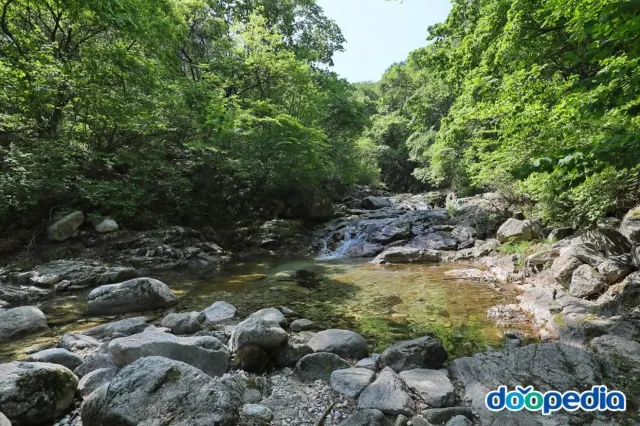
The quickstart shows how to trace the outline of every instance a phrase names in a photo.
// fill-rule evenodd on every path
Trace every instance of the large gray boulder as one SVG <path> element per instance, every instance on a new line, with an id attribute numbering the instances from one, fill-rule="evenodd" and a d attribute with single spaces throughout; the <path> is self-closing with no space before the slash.
<path id="1" fill-rule="evenodd" d="M 199 312 L 186 312 L 184 313 L 170 313 L 163 318 L 160 324 L 163 327 L 170 329 L 173 334 L 184 335 L 194 334 L 202 330 L 202 326 L 198 320 Z"/>
<path id="2" fill-rule="evenodd" d="M 510 241 L 529 241 L 533 239 L 534 235 L 532 225 L 529 221 L 510 218 L 500 226 L 497 232 L 497 239 L 502 243 Z"/>
<path id="3" fill-rule="evenodd" d="M 362 208 L 369 210 L 376 210 L 393 206 L 389 199 L 382 197 L 370 196 L 362 199 Z"/>
<path id="4" fill-rule="evenodd" d="M 235 317 L 237 310 L 234 306 L 224 301 L 217 301 L 210 306 L 202 311 L 199 315 L 197 319 L 205 328 L 229 322 Z"/>
<path id="5" fill-rule="evenodd" d="M 386 250 L 379 254 L 371 263 L 378 264 L 390 264 L 397 263 L 401 264 L 412 263 L 422 263 L 439 262 L 442 257 L 441 253 L 435 250 L 425 250 L 413 247 L 393 247 Z"/>
<path id="6" fill-rule="evenodd" d="M 58 347 L 76 353 L 86 354 L 95 352 L 102 345 L 96 338 L 82 334 L 68 333 L 61 336 L 58 340 Z"/>
<path id="7" fill-rule="evenodd" d="M 584 298 L 600 293 L 606 289 L 606 282 L 598 272 L 589 265 L 583 264 L 576 269 L 573 273 L 569 292 L 572 296 Z"/>
<path id="8" fill-rule="evenodd" d="M 25 336 L 45 332 L 49 330 L 44 313 L 34 306 L 23 306 L 6 310 L 0 312 L 0 344 L 16 340 Z"/>
<path id="9" fill-rule="evenodd" d="M 640 206 L 637 206 L 629 211 L 625 216 L 620 225 L 619 231 L 623 235 L 633 244 L 640 244 Z"/>
<path id="10" fill-rule="evenodd" d="M 83 403 L 81 413 L 83 426 L 128 426 L 151 425 L 197 426 L 231 426 L 237 424 L 237 411 L 240 404 L 239 397 L 218 378 L 213 378 L 193 366 L 163 357 L 148 357 L 142 358 L 122 369 L 109 383 L 93 392 Z"/>
<path id="11" fill-rule="evenodd" d="M 211 336 L 189 337 L 178 337 L 167 333 L 151 332 L 145 332 L 134 335 L 115 339 L 109 343 L 108 351 L 110 357 L 117 366 L 122 367 L 132 363 L 141 358 L 151 356 L 160 356 L 186 363 L 195 367 L 212 376 L 219 376 L 223 374 L 229 369 L 231 356 L 228 348 L 217 339 Z"/>
<path id="12" fill-rule="evenodd" d="M 320 352 L 307 355 L 300 359 L 294 371 L 297 378 L 303 382 L 312 382 L 316 380 L 320 380 L 329 381 L 333 372 L 339 369 L 345 369 L 350 367 L 349 363 L 337 355 L 330 353 Z"/>
<path id="13" fill-rule="evenodd" d="M 344 421 L 338 425 L 340 426 L 392 426 L 382 412 L 376 409 L 363 409 L 359 410 Z"/>
<path id="14" fill-rule="evenodd" d="M 13 362 L 0 365 L 0 412 L 4 413 L 11 421 L 21 425 L 33 425 L 51 422 L 66 412 L 72 404 L 78 381 L 72 371 L 60 365 L 47 363 Z"/>
<path id="15" fill-rule="evenodd" d="M 116 369 L 116 366 L 107 353 L 97 352 L 92 354 L 85 357 L 83 363 L 74 370 L 74 373 L 79 377 L 83 377 L 88 374 L 94 371 L 101 369 Z"/>
<path id="16" fill-rule="evenodd" d="M 73 236 L 77 230 L 82 224 L 84 221 L 84 214 L 80 211 L 74 211 L 58 219 L 47 227 L 47 235 L 49 240 L 58 242 L 65 241 Z"/>
<path id="17" fill-rule="evenodd" d="M 32 362 L 51 363 L 61 365 L 73 371 L 76 368 L 83 363 L 83 359 L 79 356 L 66 349 L 60 348 L 53 348 L 51 349 L 46 349 L 32 354 L 27 357 L 27 361 Z"/>
<path id="18" fill-rule="evenodd" d="M 622 279 L 628 275 L 634 270 L 633 266 L 629 263 L 620 261 L 613 259 L 608 259 L 598 265 L 597 269 L 600 274 L 609 284 L 614 283 Z"/>
<path id="19" fill-rule="evenodd" d="M 366 341 L 362 336 L 355 332 L 347 330 L 335 329 L 330 329 L 316 333 L 314 337 L 308 342 L 308 346 L 312 348 L 315 352 L 327 352 L 334 353 L 343 358 L 348 359 L 354 359 L 358 360 L 368 356 L 368 350 Z"/>
<path id="20" fill-rule="evenodd" d="M 85 398 L 97 389 L 105 384 L 110 382 L 113 378 L 117 374 L 118 370 L 114 368 L 100 368 L 85 375 L 80 379 L 76 393 L 81 398 Z"/>
<path id="21" fill-rule="evenodd" d="M 416 407 L 411 397 L 405 384 L 402 380 L 394 371 L 389 368 L 385 368 L 378 376 L 374 382 L 370 385 L 360 394 L 357 404 L 357 409 L 376 409 L 388 415 L 399 415 L 412 416 L 415 412 Z"/>
<path id="22" fill-rule="evenodd" d="M 271 321 L 277 322 L 281 326 L 286 326 L 287 321 L 283 313 L 279 310 L 275 308 L 264 308 L 250 315 L 248 318 L 260 318 Z"/>
<path id="23" fill-rule="evenodd" d="M 389 367 L 396 372 L 419 368 L 437 369 L 441 367 L 448 355 L 445 349 L 439 341 L 429 336 L 416 339 L 397 343 L 386 349 L 380 356 L 380 365 L 383 367 Z"/>
<path id="24" fill-rule="evenodd" d="M 625 236 L 614 229 L 606 228 L 598 228 L 584 231 L 580 237 L 579 237 L 583 244 L 591 247 L 608 257 L 622 255 L 629 253 L 631 249 L 631 244 Z"/>
<path id="25" fill-rule="evenodd" d="M 640 370 L 640 343 L 634 340 L 612 334 L 602 335 L 591 340 L 590 345 L 594 352 L 604 357 L 612 362 L 617 363 L 623 362 L 637 370 Z"/>
<path id="26" fill-rule="evenodd" d="M 517 386 L 533 386 L 537 391 L 544 392 L 551 390 L 562 392 L 570 390 L 583 391 L 591 389 L 593 385 L 604 383 L 604 368 L 594 355 L 582 349 L 558 343 L 546 343 L 529 345 L 498 352 L 480 353 L 468 358 L 458 358 L 451 363 L 449 370 L 452 378 L 461 382 L 465 389 L 464 398 L 471 401 L 473 411 L 480 416 L 480 424 L 485 425 L 509 424 L 518 425 L 545 424 L 549 416 L 524 411 L 513 413 L 507 411 L 491 412 L 485 407 L 485 398 L 488 392 L 492 391 L 503 385 L 512 390 Z M 580 416 L 589 414 L 579 411 L 574 413 L 558 412 L 553 415 L 554 425 L 575 424 L 584 424 Z"/>
<path id="27" fill-rule="evenodd" d="M 119 337 L 123 335 L 127 336 L 140 333 L 149 327 L 146 317 L 134 317 L 104 324 L 84 330 L 81 334 L 100 339 L 111 339 L 115 335 Z"/>
<path id="28" fill-rule="evenodd" d="M 274 351 L 285 345 L 288 340 L 288 335 L 280 326 L 277 322 L 256 317 L 244 320 L 235 327 L 230 338 L 230 347 L 234 352 L 243 347 L 253 345 L 257 346 L 269 353 Z"/>
<path id="29" fill-rule="evenodd" d="M 333 371 L 330 378 L 330 384 L 333 390 L 341 394 L 351 398 L 356 398 L 373 380 L 375 376 L 375 372 L 365 368 L 346 368 Z"/>
<path id="30" fill-rule="evenodd" d="M 158 280 L 150 278 L 138 278 L 121 283 L 102 286 L 91 291 L 88 297 L 88 303 L 87 312 L 91 315 L 112 314 L 147 311 L 171 307 L 177 303 L 177 299 L 168 286 L 162 282 Z"/>
<path id="31" fill-rule="evenodd" d="M 454 404 L 455 397 L 454 388 L 448 377 L 447 370 L 414 369 L 400 372 L 399 375 L 406 384 L 412 390 L 431 407 L 437 408 L 446 407 Z"/>

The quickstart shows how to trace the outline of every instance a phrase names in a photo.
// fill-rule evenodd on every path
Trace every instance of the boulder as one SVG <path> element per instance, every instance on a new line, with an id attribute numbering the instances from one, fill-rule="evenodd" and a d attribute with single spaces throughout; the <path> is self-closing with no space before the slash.
<path id="1" fill-rule="evenodd" d="M 457 415 L 449 420 L 446 424 L 445 426 L 470 426 L 473 424 L 472 421 L 463 415 Z"/>
<path id="2" fill-rule="evenodd" d="M 389 199 L 382 197 L 370 196 L 363 199 L 361 204 L 364 209 L 371 210 L 376 210 L 393 206 Z"/>
<path id="3" fill-rule="evenodd" d="M 377 371 L 378 362 L 377 359 L 373 358 L 364 358 L 360 360 L 355 364 L 355 367 L 360 368 L 365 368 L 369 369 L 373 371 Z"/>
<path id="4" fill-rule="evenodd" d="M 230 345 L 233 352 L 244 346 L 255 345 L 270 353 L 285 345 L 288 340 L 288 335 L 280 326 L 277 322 L 256 317 L 244 320 L 235 327 L 230 338 Z"/>
<path id="5" fill-rule="evenodd" d="M 183 362 L 198 368 L 210 376 L 219 376 L 225 373 L 229 368 L 231 355 L 228 348 L 217 339 L 209 336 L 195 337 L 178 337 L 167 333 L 149 332 L 144 332 L 139 334 L 112 340 L 108 347 L 109 356 L 117 366 L 122 367 L 130 364 L 143 357 L 160 356 Z"/>
<path id="6" fill-rule="evenodd" d="M 66 412 L 72 404 L 78 381 L 72 371 L 60 365 L 47 363 L 13 362 L 0 365 L 0 412 L 4 413 L 11 421 L 23 425 L 32 425 L 52 422 Z"/>
<path id="7" fill-rule="evenodd" d="M 472 410 L 480 416 L 480 424 L 512 424 L 516 425 L 534 424 L 538 421 L 544 423 L 548 417 L 538 412 L 534 413 L 523 411 L 516 413 L 518 417 L 514 420 L 513 414 L 506 410 L 498 412 L 489 411 L 485 405 L 485 398 L 488 392 L 492 391 L 503 385 L 510 389 L 520 386 L 533 386 L 537 391 L 544 392 L 551 390 L 562 392 L 573 390 L 580 392 L 591 389 L 593 385 L 603 383 L 604 368 L 594 355 L 582 349 L 558 343 L 546 343 L 529 345 L 498 352 L 480 353 L 468 358 L 459 358 L 450 363 L 449 370 L 452 378 L 464 385 L 465 393 L 464 398 L 470 401 Z M 586 414 L 579 412 L 558 412 L 553 415 L 558 424 L 584 424 L 580 418 L 572 417 Z"/>
<path id="8" fill-rule="evenodd" d="M 122 320 L 104 324 L 88 329 L 83 331 L 81 334 L 103 339 L 111 339 L 114 335 L 120 337 L 123 335 L 127 336 L 140 333 L 149 327 L 146 317 L 135 317 L 131 318 L 127 318 Z"/>
<path id="9" fill-rule="evenodd" d="M 583 264 L 580 260 L 573 256 L 569 254 L 562 255 L 562 254 L 554 260 L 552 265 L 551 270 L 556 281 L 564 286 L 568 286 L 570 284 L 572 277 L 574 271 Z"/>
<path id="10" fill-rule="evenodd" d="M 139 359 L 121 370 L 108 384 L 91 393 L 82 405 L 81 414 L 83 426 L 127 426 L 150 425 L 229 426 L 237 424 L 236 414 L 240 401 L 233 391 L 218 378 L 213 378 L 200 370 L 188 364 L 162 357 L 153 356 Z"/>
<path id="11" fill-rule="evenodd" d="M 303 382 L 311 382 L 319 380 L 329 381 L 332 373 L 336 370 L 349 368 L 350 366 L 347 361 L 332 353 L 321 352 L 307 355 L 300 359 L 294 371 L 297 378 Z"/>
<path id="12" fill-rule="evenodd" d="M 112 219 L 108 218 L 103 218 L 95 223 L 94 226 L 95 231 L 99 233 L 109 233 L 114 232 L 118 230 L 118 225 L 116 221 Z"/>
<path id="13" fill-rule="evenodd" d="M 448 371 L 446 370 L 413 369 L 400 372 L 399 375 L 409 388 L 422 398 L 430 407 L 439 408 L 453 405 L 455 398 L 454 388 L 448 377 Z"/>
<path id="14" fill-rule="evenodd" d="M 633 264 L 637 269 L 640 269 L 640 245 L 636 245 L 638 246 L 633 247 L 631 252 L 631 256 Z"/>
<path id="15" fill-rule="evenodd" d="M 593 248 L 608 257 L 622 255 L 629 253 L 631 249 L 631 244 L 627 238 L 616 230 L 608 228 L 598 228 L 584 231 L 580 237 L 582 243 Z"/>
<path id="16" fill-rule="evenodd" d="M 640 369 L 640 343 L 635 340 L 611 334 L 600 336 L 591 340 L 590 345 L 594 352 L 613 362 L 618 364 L 622 361 L 634 369 Z"/>
<path id="17" fill-rule="evenodd" d="M 46 318 L 43 312 L 36 307 L 32 306 L 23 306 L 5 310 L 0 312 L 0 344 L 13 341 L 20 338 L 30 335 L 45 332 L 49 330 Z"/>
<path id="18" fill-rule="evenodd" d="M 184 313 L 170 313 L 163 318 L 160 324 L 163 327 L 170 329 L 173 334 L 182 335 L 187 335 L 194 334 L 202 330 L 202 326 L 198 321 L 199 312 L 188 312 Z"/>
<path id="19" fill-rule="evenodd" d="M 351 398 L 356 398 L 365 388 L 371 384 L 375 376 L 375 372 L 365 368 L 348 368 L 333 371 L 330 378 L 330 385 L 332 389 L 341 394 Z"/>
<path id="20" fill-rule="evenodd" d="M 574 231 L 573 228 L 567 227 L 563 227 L 559 228 L 555 228 L 551 231 L 547 237 L 548 240 L 555 242 L 562 240 L 569 237 L 573 235 Z"/>
<path id="21" fill-rule="evenodd" d="M 11 424 L 9 420 L 4 414 L 0 412 L 0 426 L 11 426 Z"/>
<path id="22" fill-rule="evenodd" d="M 408 245 L 410 247 L 418 248 L 424 250 L 455 250 L 458 248 L 459 242 L 451 233 L 443 231 L 438 231 L 434 232 L 430 232 L 422 235 L 419 235 L 412 239 Z"/>
<path id="23" fill-rule="evenodd" d="M 526 259 L 525 264 L 531 266 L 543 266 L 548 263 L 552 263 L 560 254 L 560 249 L 549 249 L 551 250 L 546 250 L 536 253 L 529 255 Z"/>
<path id="24" fill-rule="evenodd" d="M 286 326 L 287 322 L 286 318 L 281 311 L 275 308 L 264 308 L 250 315 L 248 318 L 261 318 L 265 320 L 277 322 L 281 326 Z"/>
<path id="25" fill-rule="evenodd" d="M 413 247 L 393 247 L 386 250 L 379 254 L 371 263 L 378 264 L 382 264 L 397 263 L 401 264 L 408 263 L 422 263 L 439 262 L 442 256 L 440 252 L 433 250 L 425 250 Z"/>
<path id="26" fill-rule="evenodd" d="M 273 356 L 275 365 L 280 368 L 291 367 L 295 366 L 298 362 L 301 359 L 305 356 L 315 352 L 305 343 L 298 343 L 289 341 L 287 345 L 277 350 Z"/>
<path id="27" fill-rule="evenodd" d="M 631 243 L 636 244 L 640 244 L 640 206 L 637 206 L 629 211 L 625 216 L 620 225 L 619 232 L 627 238 Z"/>
<path id="28" fill-rule="evenodd" d="M 595 269 L 588 265 L 585 264 L 578 267 L 573 273 L 569 292 L 572 296 L 584 298 L 600 293 L 606 289 L 606 282 L 602 277 Z"/>
<path id="29" fill-rule="evenodd" d="M 261 374 L 265 372 L 269 363 L 269 355 L 260 347 L 253 345 L 248 345 L 240 348 L 234 353 L 233 357 L 232 368 L 236 370 L 241 370 L 252 373 Z"/>
<path id="30" fill-rule="evenodd" d="M 58 219 L 48 226 L 47 231 L 48 240 L 58 242 L 65 241 L 72 237 L 84 221 L 84 214 L 80 211 L 75 211 L 70 213 L 69 213 Z"/>
<path id="31" fill-rule="evenodd" d="M 86 356 L 83 363 L 74 370 L 74 372 L 78 377 L 82 377 L 90 373 L 99 369 L 116 369 L 116 366 L 107 353 L 98 352 L 90 355 Z"/>
<path id="32" fill-rule="evenodd" d="M 361 359 L 368 356 L 368 350 L 366 341 L 362 336 L 355 332 L 347 330 L 333 329 L 317 332 L 314 337 L 308 342 L 308 346 L 316 352 L 327 352 L 334 353 L 339 356 L 346 359 Z"/>
<path id="33" fill-rule="evenodd" d="M 235 317 L 237 310 L 234 306 L 224 301 L 217 301 L 201 312 L 198 317 L 198 321 L 206 328 L 220 324 L 227 323 Z"/>
<path id="34" fill-rule="evenodd" d="M 85 398 L 97 389 L 105 384 L 110 382 L 113 378 L 117 374 L 118 370 L 114 368 L 102 368 L 91 372 L 85 375 L 80 379 L 76 393 L 78 397 Z"/>
<path id="35" fill-rule="evenodd" d="M 385 244 L 391 243 L 395 241 L 408 239 L 412 234 L 411 227 L 408 222 L 402 222 L 398 223 L 394 222 L 390 224 L 385 226 L 380 229 L 369 236 L 370 240 L 376 243 Z"/>
<path id="36" fill-rule="evenodd" d="M 473 420 L 473 413 L 468 407 L 449 407 L 447 408 L 436 408 L 424 410 L 421 412 L 421 416 L 428 422 L 435 425 L 441 425 L 447 423 L 452 419 L 458 417 L 463 417 L 468 420 Z"/>
<path id="37" fill-rule="evenodd" d="M 376 409 L 363 409 L 357 411 L 346 420 L 339 424 L 339 426 L 392 426 L 382 412 Z"/>
<path id="38" fill-rule="evenodd" d="M 269 424 L 273 418 L 273 412 L 267 407 L 263 405 L 257 404 L 246 404 L 241 408 L 240 415 L 240 424 L 247 426 L 260 426 L 264 425 Z"/>
<path id="39" fill-rule="evenodd" d="M 58 346 L 62 348 L 72 352 L 83 353 L 89 353 L 94 352 L 102 345 L 99 341 L 93 337 L 80 334 L 67 333 L 62 336 L 58 339 Z"/>
<path id="40" fill-rule="evenodd" d="M 385 368 L 378 376 L 374 382 L 370 385 L 360 394 L 357 404 L 357 409 L 376 409 L 388 415 L 401 415 L 411 416 L 414 414 L 416 407 L 408 392 L 406 385 L 402 380 L 394 371 L 389 368 Z"/>
<path id="41" fill-rule="evenodd" d="M 497 239 L 502 243 L 510 241 L 531 241 L 534 237 L 532 227 L 529 221 L 510 218 L 500 226 L 497 232 Z"/>
<path id="42" fill-rule="evenodd" d="M 634 269 L 632 265 L 625 263 L 612 259 L 608 259 L 598 265 L 597 269 L 601 276 L 610 284 L 618 281 L 622 279 L 631 273 Z"/>
<path id="43" fill-rule="evenodd" d="M 439 341 L 429 336 L 425 336 L 414 340 L 400 342 L 395 344 L 383 351 L 380 357 L 380 365 L 383 367 L 389 367 L 396 372 L 420 368 L 437 369 L 441 367 L 448 355 L 445 349 Z"/>
<path id="44" fill-rule="evenodd" d="M 121 283 L 102 286 L 91 291 L 88 297 L 88 304 L 87 311 L 89 315 L 115 314 L 122 313 L 147 311 L 171 307 L 177 303 L 177 299 L 168 286 L 161 281 L 151 278 L 137 278 Z"/>
<path id="45" fill-rule="evenodd" d="M 306 331 L 315 329 L 315 324 L 311 321 L 307 319 L 298 319 L 293 321 L 290 325 L 290 327 L 291 331 L 295 332 Z"/>
<path id="46" fill-rule="evenodd" d="M 33 362 L 48 363 L 61 365 L 73 371 L 76 368 L 84 362 L 82 358 L 66 349 L 60 348 L 52 348 L 37 352 L 28 356 L 26 361 Z"/>

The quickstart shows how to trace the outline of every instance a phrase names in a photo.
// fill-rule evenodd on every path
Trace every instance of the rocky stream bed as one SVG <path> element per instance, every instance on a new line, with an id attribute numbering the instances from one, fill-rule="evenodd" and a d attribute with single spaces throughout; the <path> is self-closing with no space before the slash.
<path id="1" fill-rule="evenodd" d="M 49 258 L 11 258 L 0 271 L 0 425 L 82 425 L 86 426 L 153 425 L 473 425 L 637 425 L 638 365 L 640 358 L 640 271 L 640 215 L 633 210 L 619 223 L 609 220 L 594 230 L 544 229 L 539 221 L 514 218 L 504 200 L 494 193 L 466 199 L 449 198 L 446 210 L 432 194 L 387 196 L 365 194 L 344 199 L 330 222 L 313 227 L 296 220 L 277 219 L 236 228 L 231 239 L 246 242 L 241 250 L 228 250 L 212 229 L 196 230 L 177 227 L 145 233 L 123 232 L 113 220 L 87 225 L 80 211 L 55 219 L 48 229 L 49 242 L 37 248 Z M 483 406 L 486 393 L 499 387 L 532 385 L 538 390 L 587 390 L 600 383 L 627 393 L 628 405 L 626 413 L 559 412 L 549 416 L 526 412 L 491 412 Z M 511 252 L 509 248 L 526 241 L 527 252 Z"/>

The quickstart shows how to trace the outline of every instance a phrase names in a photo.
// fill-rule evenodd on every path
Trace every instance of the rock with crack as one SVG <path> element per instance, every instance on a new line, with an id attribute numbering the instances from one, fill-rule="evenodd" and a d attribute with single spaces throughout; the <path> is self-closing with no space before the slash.
<path id="1" fill-rule="evenodd" d="M 72 371 L 60 365 L 48 363 L 12 362 L 0 365 L 0 412 L 4 413 L 11 421 L 21 425 L 35 425 L 53 421 L 67 411 L 72 404 L 78 381 Z"/>
<path id="2" fill-rule="evenodd" d="M 431 407 L 436 408 L 447 407 L 453 404 L 455 399 L 454 387 L 449 379 L 447 370 L 413 369 L 400 372 L 399 375 L 411 390 L 412 390 Z"/>
<path id="3" fill-rule="evenodd" d="M 303 382 L 311 382 L 318 380 L 329 381 L 334 370 L 350 368 L 350 364 L 345 360 L 334 354 L 323 352 L 308 354 L 299 360 L 294 371 L 296 377 Z"/>
<path id="4" fill-rule="evenodd" d="M 348 368 L 346 369 L 340 369 L 333 372 L 330 378 L 330 385 L 335 391 L 350 398 L 357 398 L 365 388 L 371 384 L 375 376 L 375 372 L 365 368 Z"/>
<path id="5" fill-rule="evenodd" d="M 349 330 L 333 329 L 317 332 L 314 337 L 308 342 L 308 346 L 312 348 L 315 352 L 327 352 L 334 353 L 339 356 L 346 359 L 355 359 L 359 360 L 368 356 L 368 350 L 366 341 L 362 336 L 355 332 Z"/>
<path id="6" fill-rule="evenodd" d="M 357 405 L 358 409 L 376 409 L 388 415 L 400 415 L 413 416 L 415 412 L 416 407 L 408 392 L 406 385 L 402 380 L 394 371 L 389 368 L 384 368 L 373 383 L 366 388 L 359 396 Z"/>
<path id="7" fill-rule="evenodd" d="M 481 425 L 503 424 L 524 425 L 534 424 L 550 418 L 539 413 L 525 412 L 511 413 L 507 411 L 491 412 L 485 407 L 485 395 L 503 385 L 510 389 L 520 386 L 532 386 L 541 393 L 551 390 L 562 392 L 570 390 L 582 391 L 590 389 L 594 385 L 603 383 L 605 369 L 594 355 L 582 349 L 558 343 L 546 343 L 529 345 L 500 352 L 480 353 L 468 358 L 460 358 L 453 361 L 449 367 L 451 377 L 465 386 L 465 398 L 471 402 L 473 411 L 480 416 Z M 553 417 L 552 425 L 581 424 L 587 415 L 583 412 L 558 412 Z"/>
<path id="8" fill-rule="evenodd" d="M 186 363 L 195 367 L 212 376 L 220 376 L 229 370 L 231 356 L 228 348 L 217 339 L 209 336 L 197 337 L 178 337 L 167 333 L 149 332 L 144 332 L 136 335 L 115 339 L 109 343 L 108 351 L 110 357 L 117 366 L 122 367 L 130 364 L 141 358 L 152 356 L 160 356 Z"/>
<path id="9" fill-rule="evenodd" d="M 237 412 L 240 402 L 234 391 L 219 378 L 213 378 L 200 370 L 188 364 L 162 357 L 153 356 L 139 359 L 121 370 L 109 383 L 90 394 L 81 407 L 82 425 L 87 426 L 135 426 L 145 424 L 167 424 L 187 426 L 229 426 L 237 424 Z"/>
<path id="10" fill-rule="evenodd" d="M 10 309 L 0 312 L 0 344 L 10 342 L 26 336 L 45 332 L 49 330 L 46 318 L 43 312 L 35 306 L 23 306 Z"/>
<path id="11" fill-rule="evenodd" d="M 91 291 L 88 297 L 88 303 L 87 312 L 91 315 L 127 313 L 130 312 L 139 312 L 169 308 L 177 303 L 177 299 L 168 286 L 161 281 L 151 278 L 138 278 L 121 283 L 102 286 Z"/>
<path id="12" fill-rule="evenodd" d="M 447 352 L 439 341 L 429 336 L 416 339 L 397 343 L 386 349 L 380 356 L 380 365 L 384 367 L 389 367 L 396 372 L 413 369 L 420 368 L 436 369 L 440 368 L 448 356 Z"/>

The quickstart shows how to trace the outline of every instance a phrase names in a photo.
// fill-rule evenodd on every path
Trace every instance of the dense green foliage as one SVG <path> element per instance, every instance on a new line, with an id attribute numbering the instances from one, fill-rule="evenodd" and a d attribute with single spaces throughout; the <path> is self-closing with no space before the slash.
<path id="1" fill-rule="evenodd" d="M 635 0 L 455 0 L 447 21 L 430 29 L 432 44 L 411 54 L 406 63 L 391 67 L 379 84 L 378 114 L 365 134 L 389 151 L 381 163 L 384 179 L 385 163 L 401 160 L 405 182 L 408 169 L 413 169 L 413 176 L 421 181 L 466 192 L 497 189 L 535 205 L 536 213 L 553 222 L 584 224 L 628 207 L 639 199 L 640 126 L 640 3 Z"/>
<path id="2" fill-rule="evenodd" d="M 245 210 L 247 205 L 260 205 L 260 200 L 311 194 L 327 182 L 351 183 L 371 177 L 370 163 L 354 141 L 367 121 L 365 106 L 348 84 L 325 69 L 344 41 L 339 29 L 312 0 L 62 0 L 4 0 L 0 1 L 0 217 L 0 226 L 19 215 L 47 218 L 51 208 L 68 205 L 103 214 L 112 214 L 131 226 L 146 226 L 159 222 L 228 218 L 229 211 Z M 268 214 L 278 214 L 277 202 Z"/>

